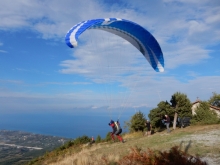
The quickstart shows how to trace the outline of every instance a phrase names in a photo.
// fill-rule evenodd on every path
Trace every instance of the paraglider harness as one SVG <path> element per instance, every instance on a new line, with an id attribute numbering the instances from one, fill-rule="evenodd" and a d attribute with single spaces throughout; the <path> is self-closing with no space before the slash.
<path id="1" fill-rule="evenodd" d="M 113 130 L 112 134 L 119 135 L 122 131 L 122 129 L 121 129 L 119 121 L 115 122 L 112 120 L 111 120 L 109 124 L 112 128 Z"/>

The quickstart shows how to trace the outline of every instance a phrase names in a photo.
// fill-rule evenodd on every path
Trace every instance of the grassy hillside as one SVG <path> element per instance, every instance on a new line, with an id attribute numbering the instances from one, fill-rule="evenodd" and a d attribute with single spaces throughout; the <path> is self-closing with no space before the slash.
<path id="1" fill-rule="evenodd" d="M 57 150 L 46 154 L 42 157 L 38 158 L 28 164 L 39 165 L 47 164 L 50 165 L 85 165 L 110 164 L 112 165 L 117 164 L 118 161 L 130 153 L 136 149 L 141 149 L 141 152 L 152 150 L 164 151 L 168 151 L 171 147 L 175 146 L 179 146 L 181 150 L 185 151 L 191 155 L 200 157 L 210 165 L 220 164 L 220 125 L 208 125 L 204 126 L 192 126 L 184 128 L 178 128 L 174 130 L 169 134 L 165 131 L 157 133 L 147 137 L 143 137 L 142 133 L 127 134 L 123 137 L 126 141 L 126 143 L 114 142 L 116 143 L 110 142 L 94 144 L 91 146 L 86 145 L 82 145 L 77 147 L 73 146 L 68 148 L 69 149 Z"/>

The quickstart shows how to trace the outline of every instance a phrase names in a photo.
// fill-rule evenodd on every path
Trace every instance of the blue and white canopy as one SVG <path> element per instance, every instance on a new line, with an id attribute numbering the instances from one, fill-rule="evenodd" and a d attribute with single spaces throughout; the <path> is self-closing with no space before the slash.
<path id="1" fill-rule="evenodd" d="M 66 35 L 65 40 L 66 40 L 66 44 L 71 48 L 73 48 L 77 46 L 77 42 L 78 38 L 82 33 L 88 29 L 98 29 L 106 31 L 114 34 L 119 36 L 123 38 L 129 42 L 139 50 L 145 57 L 154 69 L 155 71 L 159 72 L 163 72 L 164 70 L 164 60 L 162 51 L 157 41 L 146 29 L 139 25 L 135 23 L 128 20 L 116 18 L 108 18 L 104 19 L 94 19 L 80 22 L 71 28 Z"/>

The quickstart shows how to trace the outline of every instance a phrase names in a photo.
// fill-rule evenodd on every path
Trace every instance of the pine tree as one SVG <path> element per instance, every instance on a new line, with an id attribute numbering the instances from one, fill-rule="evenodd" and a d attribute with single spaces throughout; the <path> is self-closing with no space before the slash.
<path id="1" fill-rule="evenodd" d="M 98 135 L 95 141 L 97 143 L 101 142 L 102 140 L 100 135 Z"/>
<path id="2" fill-rule="evenodd" d="M 138 111 L 137 113 L 132 116 L 130 122 L 130 126 L 129 130 L 132 132 L 143 131 L 145 127 L 145 124 L 146 120 L 145 116 L 142 112 Z"/>
<path id="3" fill-rule="evenodd" d="M 212 105 L 218 107 L 220 107 L 220 94 L 218 94 L 214 92 L 213 91 L 213 96 L 207 101 Z"/>
<path id="4" fill-rule="evenodd" d="M 172 113 L 171 105 L 166 101 L 167 102 L 161 101 L 157 106 L 157 108 L 152 109 L 148 115 L 149 118 L 151 123 L 152 127 L 157 128 L 162 127 L 163 123 L 162 125 L 162 120 L 165 114 L 167 114 L 169 117 Z"/>
<path id="5" fill-rule="evenodd" d="M 162 117 L 161 112 L 159 108 L 156 108 L 152 109 L 148 115 L 149 118 L 152 126 L 153 128 L 157 128 L 161 127 L 161 123 L 162 125 L 161 121 Z"/>
<path id="6" fill-rule="evenodd" d="M 111 132 L 108 132 L 106 136 L 105 141 L 111 141 Z"/>
<path id="7" fill-rule="evenodd" d="M 178 116 L 182 118 L 183 117 L 191 117 L 192 115 L 191 107 L 191 103 L 189 99 L 188 100 L 187 95 L 184 94 L 179 92 L 175 92 L 177 93 L 173 94 L 170 101 L 172 105 L 171 106 L 173 107 L 174 117 L 173 129 L 177 128 L 176 127 L 176 123 L 177 119 Z"/>

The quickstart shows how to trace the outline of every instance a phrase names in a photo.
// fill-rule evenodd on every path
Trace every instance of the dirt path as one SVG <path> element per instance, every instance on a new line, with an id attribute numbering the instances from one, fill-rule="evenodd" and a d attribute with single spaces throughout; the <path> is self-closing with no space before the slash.
<path id="1" fill-rule="evenodd" d="M 188 142 L 192 143 L 190 145 L 198 149 L 198 153 L 199 152 L 203 155 L 201 159 L 204 161 L 205 161 L 210 165 L 220 165 L 220 125 L 219 128 L 217 127 L 213 129 L 208 129 L 210 128 L 195 131 L 195 134 L 189 135 L 186 136 L 175 141 L 175 142 L 180 143 L 182 143 L 186 145 L 190 143 Z M 207 147 L 207 151 L 206 153 L 206 149 Z M 202 150 L 201 148 L 202 146 Z M 217 153 L 216 151 L 217 149 Z M 213 154 L 212 152 L 213 150 Z"/>

